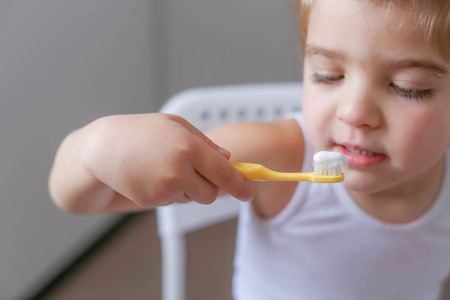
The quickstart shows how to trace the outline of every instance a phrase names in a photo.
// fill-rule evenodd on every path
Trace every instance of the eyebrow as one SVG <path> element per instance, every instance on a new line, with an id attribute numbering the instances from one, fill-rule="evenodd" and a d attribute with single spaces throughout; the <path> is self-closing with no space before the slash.
<path id="1" fill-rule="evenodd" d="M 427 60 L 405 59 L 407 60 L 395 61 L 387 62 L 389 65 L 396 69 L 403 69 L 414 68 L 423 70 L 430 73 L 435 76 L 439 77 L 444 76 L 449 74 L 448 70 L 444 67 L 439 64 L 432 61 Z"/>
<path id="2" fill-rule="evenodd" d="M 398 61 L 396 60 L 391 60 L 381 60 L 384 64 L 394 69 L 420 69 L 429 73 L 434 76 L 439 77 L 449 75 L 449 70 L 440 64 L 430 60 L 412 59 L 407 59 Z M 348 55 L 344 52 L 340 51 L 311 45 L 307 45 L 305 48 L 305 56 L 310 57 L 318 55 L 324 56 L 331 59 L 346 60 L 348 59 Z"/>
<path id="3" fill-rule="evenodd" d="M 305 49 L 305 56 L 311 56 L 320 55 L 333 59 L 337 59 L 344 60 L 348 57 L 347 56 L 344 52 L 339 51 L 311 45 L 307 45 Z"/>

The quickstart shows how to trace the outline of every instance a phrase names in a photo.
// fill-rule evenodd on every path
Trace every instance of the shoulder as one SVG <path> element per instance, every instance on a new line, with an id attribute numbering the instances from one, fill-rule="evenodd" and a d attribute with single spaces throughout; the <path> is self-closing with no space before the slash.
<path id="1" fill-rule="evenodd" d="M 301 172 L 304 149 L 304 140 L 302 131 L 296 120 L 292 119 L 284 119 L 279 121 L 268 123 L 245 122 L 230 124 L 220 127 L 209 132 L 208 135 L 215 143 L 231 152 L 231 161 L 251 162 L 261 164 L 273 170 L 285 172 Z M 295 190 L 298 182 L 253 182 L 256 192 L 256 196 L 252 204 L 256 213 L 262 217 L 267 218 L 274 216 L 279 212 L 287 205 Z"/>

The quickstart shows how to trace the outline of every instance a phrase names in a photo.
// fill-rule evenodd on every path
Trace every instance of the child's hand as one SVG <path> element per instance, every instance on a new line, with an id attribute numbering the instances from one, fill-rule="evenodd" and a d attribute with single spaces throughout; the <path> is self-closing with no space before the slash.
<path id="1" fill-rule="evenodd" d="M 111 201 L 115 198 L 125 198 L 137 208 L 146 208 L 169 204 L 174 202 L 183 203 L 191 201 L 208 204 L 213 202 L 221 189 L 242 200 L 250 200 L 254 195 L 253 188 L 228 161 L 230 154 L 216 145 L 198 130 L 182 118 L 173 115 L 161 114 L 144 114 L 142 115 L 125 115 L 104 117 L 95 121 L 82 129 L 83 138 L 78 137 L 78 145 L 80 153 L 80 162 L 85 170 L 97 181 L 104 184 L 93 184 L 91 180 L 80 187 L 83 192 L 79 200 L 68 197 L 72 201 L 83 201 L 89 203 L 97 201 L 96 205 L 92 204 L 92 211 L 109 211 L 115 207 L 132 208 L 128 205 L 118 205 L 98 198 L 99 193 L 92 192 L 88 186 L 99 190 L 108 187 L 123 197 L 118 197 L 107 192 L 99 194 L 108 195 Z M 76 160 L 69 162 L 69 156 L 63 164 L 77 164 Z M 108 207 L 99 208 L 99 202 Z M 85 197 L 85 195 L 96 195 L 96 197 Z M 88 207 L 81 211 L 91 211 Z M 60 177 L 65 172 L 58 172 Z M 79 197 L 80 191 L 75 192 Z"/>

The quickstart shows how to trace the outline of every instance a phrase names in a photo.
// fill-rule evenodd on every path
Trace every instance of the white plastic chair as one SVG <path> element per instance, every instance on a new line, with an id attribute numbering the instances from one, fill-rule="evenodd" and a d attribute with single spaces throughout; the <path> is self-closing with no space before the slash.
<path id="1" fill-rule="evenodd" d="M 175 114 L 184 118 L 199 129 L 203 131 L 222 124 L 241 120 L 252 121 L 270 121 L 281 117 L 290 111 L 297 111 L 301 109 L 301 103 L 302 87 L 300 83 L 276 83 L 272 84 L 261 84 L 199 88 L 188 90 L 173 97 L 161 108 L 160 112 Z M 185 296 L 185 234 L 198 229 L 237 217 L 241 202 L 229 195 L 221 196 L 211 205 L 202 205 L 193 202 L 185 204 L 174 204 L 156 209 L 158 232 L 161 240 L 162 260 L 162 294 L 164 300 L 183 300 Z"/>

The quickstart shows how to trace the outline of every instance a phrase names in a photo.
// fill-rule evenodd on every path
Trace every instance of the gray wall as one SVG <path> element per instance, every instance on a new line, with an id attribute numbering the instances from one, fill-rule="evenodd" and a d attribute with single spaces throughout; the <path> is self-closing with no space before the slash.
<path id="1" fill-rule="evenodd" d="M 291 0 L 229 0 L 225 1 L 205 0 L 167 0 L 167 39 L 168 61 L 167 65 L 168 91 L 172 93 L 194 86 L 233 84 L 260 82 L 297 81 L 300 77 L 301 69 L 298 64 L 299 50 L 295 17 L 290 7 Z"/>
<path id="2" fill-rule="evenodd" d="M 0 1 L 0 270 L 0 299 L 17 299 L 36 289 L 60 268 L 89 244 L 117 216 L 72 216 L 59 211 L 50 201 L 47 190 L 47 179 L 53 157 L 60 142 L 66 134 L 98 117 L 111 114 L 156 111 L 166 98 L 184 89 L 196 86 L 277 81 L 293 81 L 298 79 L 297 46 L 295 26 L 286 1 L 261 0 L 223 1 L 199 0 L 10 0 Z"/>
<path id="3" fill-rule="evenodd" d="M 59 211 L 50 201 L 47 190 L 47 181 L 52 159 L 59 143 L 68 132 L 98 117 L 109 114 L 141 112 L 154 110 L 160 105 L 152 92 L 152 85 L 158 83 L 152 70 L 154 61 L 152 50 L 152 15 L 151 2 L 146 0 L 12 0 L 2 2 L 0 22 L 0 218 L 0 299 L 11 299 L 18 298 L 36 288 L 101 231 L 111 218 L 110 216 L 72 216 Z"/>

